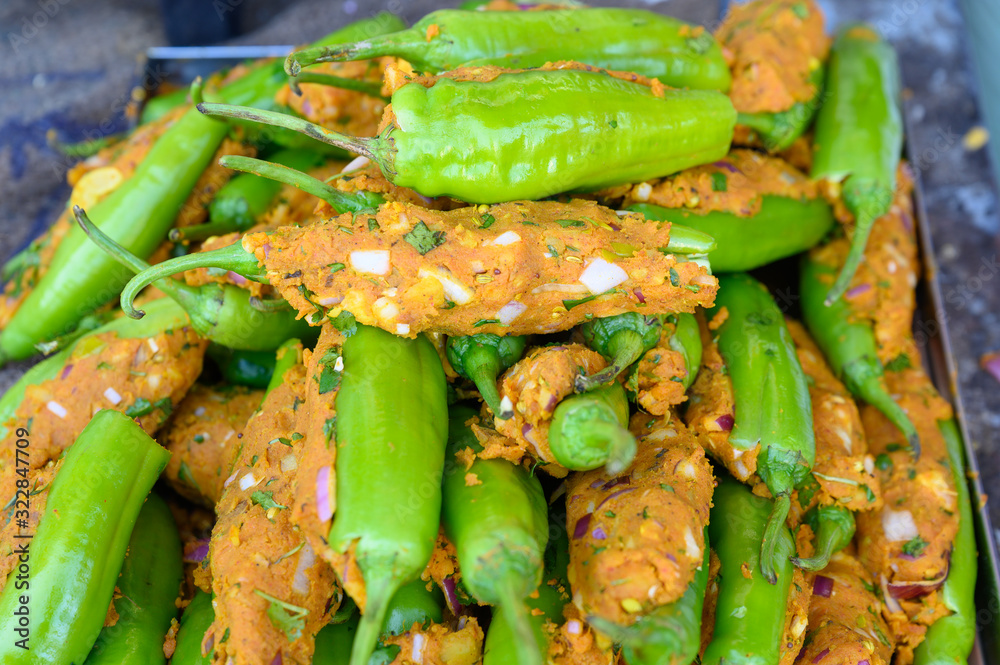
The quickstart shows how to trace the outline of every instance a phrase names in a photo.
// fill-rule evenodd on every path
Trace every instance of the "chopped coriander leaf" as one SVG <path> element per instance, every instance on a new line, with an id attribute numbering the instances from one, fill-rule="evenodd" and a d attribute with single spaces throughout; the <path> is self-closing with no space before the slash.
<path id="1" fill-rule="evenodd" d="M 260 505 L 265 510 L 270 510 L 271 508 L 286 509 L 287 507 L 276 502 L 273 497 L 273 492 L 255 491 L 251 496 L 251 502 L 256 505 Z"/>
<path id="2" fill-rule="evenodd" d="M 425 255 L 432 250 L 445 242 L 445 233 L 442 231 L 431 231 L 422 220 L 415 225 L 411 231 L 403 236 L 403 239 L 411 245 L 420 255 Z"/>
<path id="3" fill-rule="evenodd" d="M 726 192 L 728 184 L 726 175 L 720 172 L 711 173 L 711 187 L 714 192 Z"/>
<path id="4" fill-rule="evenodd" d="M 270 605 L 267 611 L 267 615 L 275 627 L 284 633 L 289 642 L 300 638 L 305 624 L 305 618 L 308 614 L 308 610 L 280 600 L 261 591 L 254 589 L 256 594 L 269 601 Z"/>
<path id="5" fill-rule="evenodd" d="M 919 535 L 904 544 L 902 548 L 903 553 L 909 556 L 918 557 L 924 552 L 929 543 L 921 538 Z"/>

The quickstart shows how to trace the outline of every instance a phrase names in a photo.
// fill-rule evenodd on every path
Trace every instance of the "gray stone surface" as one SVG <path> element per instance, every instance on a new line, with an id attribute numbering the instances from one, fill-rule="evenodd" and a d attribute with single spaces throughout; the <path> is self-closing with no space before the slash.
<path id="1" fill-rule="evenodd" d="M 965 28 L 956 0 L 823 0 L 831 24 L 857 19 L 871 20 L 897 46 L 906 89 L 906 115 L 912 133 L 909 137 L 924 190 L 947 305 L 945 313 L 958 363 L 958 380 L 972 437 L 979 454 L 987 487 L 1000 487 L 1000 443 L 994 433 L 1000 428 L 1000 389 L 977 365 L 984 352 L 1000 349 L 1000 295 L 997 256 L 1000 232 L 996 193 L 985 150 L 966 152 L 960 140 L 971 127 L 980 124 L 976 87 L 963 37 Z M 81 0 L 8 0 L 0 4 L 0 209 L 0 259 L 13 252 L 54 218 L 69 192 L 63 181 L 66 162 L 45 145 L 45 131 L 54 127 L 65 140 L 78 140 L 95 129 L 114 130 L 117 115 L 136 76 L 139 58 L 145 47 L 165 44 L 155 0 L 88 2 Z M 251 27 L 269 19 L 268 24 L 236 40 L 237 44 L 302 43 L 355 19 L 386 7 L 412 22 L 441 1 L 291 0 L 281 3 L 262 0 L 216 0 L 216 6 L 241 4 L 241 24 Z M 718 14 L 718 2 L 697 0 L 635 1 L 606 4 L 644 6 L 710 25 Z M 0 391 L 16 377 L 23 365 L 0 371 Z M 994 522 L 1000 518 L 1000 501 L 993 505 Z"/>

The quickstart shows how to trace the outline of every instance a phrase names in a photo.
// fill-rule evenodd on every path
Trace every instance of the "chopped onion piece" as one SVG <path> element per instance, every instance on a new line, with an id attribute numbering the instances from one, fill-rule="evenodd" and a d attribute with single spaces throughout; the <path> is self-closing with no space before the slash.
<path id="1" fill-rule="evenodd" d="M 294 454 L 288 454 L 281 460 L 280 464 L 280 468 L 282 472 L 289 472 L 297 469 L 297 459 Z"/>
<path id="2" fill-rule="evenodd" d="M 308 593 L 309 589 L 309 580 L 306 571 L 313 566 L 316 561 L 316 557 L 315 552 L 307 540 L 304 539 L 302 548 L 300 549 L 298 561 L 294 574 L 292 588 L 295 592 L 303 595 Z"/>
<path id="3" fill-rule="evenodd" d="M 68 412 L 62 405 L 54 401 L 49 401 L 46 405 L 46 407 L 49 411 L 57 416 L 62 419 L 65 418 Z"/>
<path id="4" fill-rule="evenodd" d="M 696 541 L 690 528 L 686 526 L 685 531 L 685 542 L 686 554 L 690 557 L 696 560 L 702 560 L 702 552 L 701 548 Z"/>
<path id="5" fill-rule="evenodd" d="M 497 311 L 496 317 L 503 325 L 508 325 L 527 310 L 527 306 L 519 301 L 513 300 L 506 304 Z"/>
<path id="6" fill-rule="evenodd" d="M 108 401 L 115 405 L 119 404 L 122 400 L 121 395 L 112 387 L 110 387 L 105 390 L 103 394 Z"/>
<path id="7" fill-rule="evenodd" d="M 615 287 L 629 279 L 628 274 L 618 265 L 607 261 L 602 258 L 595 258 L 587 267 L 579 277 L 579 281 L 587 287 L 591 294 L 599 294 Z"/>
<path id="8" fill-rule="evenodd" d="M 402 336 L 409 334 L 410 330 L 410 325 L 403 323 L 396 323 L 396 334 Z"/>
<path id="9" fill-rule="evenodd" d="M 417 632 L 413 634 L 412 649 L 411 655 L 413 662 L 419 665 L 423 664 L 423 651 L 425 643 L 425 636 L 421 633 Z"/>
<path id="10" fill-rule="evenodd" d="M 448 299 L 459 305 L 463 305 L 469 302 L 473 298 L 474 292 L 449 276 L 451 274 L 442 271 L 420 268 L 418 272 L 418 277 L 422 279 L 429 277 L 436 279 L 442 285 L 444 292 Z"/>
<path id="11" fill-rule="evenodd" d="M 910 510 L 895 511 L 885 506 L 882 513 L 882 524 L 886 539 L 890 542 L 909 541 L 919 536 L 919 532 Z"/>
<path id="12" fill-rule="evenodd" d="M 387 275 L 390 271 L 390 252 L 387 250 L 359 250 L 350 253 L 350 262 L 352 267 L 359 272 L 378 275 Z"/>
<path id="13" fill-rule="evenodd" d="M 239 482 L 239 486 L 241 490 L 246 490 L 254 486 L 260 482 L 260 481 L 255 478 L 252 472 L 249 472 L 241 478 Z"/>
<path id="14" fill-rule="evenodd" d="M 491 243 L 495 245 L 504 246 L 516 243 L 521 241 L 521 237 L 514 231 L 506 231 L 495 238 Z"/>
<path id="15" fill-rule="evenodd" d="M 835 581 L 831 578 L 821 575 L 817 575 L 814 580 L 813 587 L 813 594 L 825 598 L 829 598 L 831 595 L 834 587 Z"/>
<path id="16" fill-rule="evenodd" d="M 158 353 L 160 349 L 153 338 L 148 338 L 147 342 L 150 348 L 154 354 Z"/>
<path id="17" fill-rule="evenodd" d="M 333 517 L 333 504 L 331 498 L 330 487 L 331 465 L 325 465 L 318 471 L 316 480 L 317 500 L 317 510 L 318 516 L 321 522 L 327 522 Z"/>
<path id="18" fill-rule="evenodd" d="M 343 297 L 335 296 L 323 298 L 316 301 L 322 306 L 327 307 L 331 307 L 336 305 L 343 301 Z"/>
<path id="19" fill-rule="evenodd" d="M 587 287 L 582 284 L 571 284 L 552 283 L 545 284 L 535 288 L 530 293 L 537 294 L 550 292 L 554 292 L 570 294 L 583 294 L 589 291 Z"/>
<path id="20" fill-rule="evenodd" d="M 362 169 L 370 164 L 370 158 L 363 156 L 359 156 L 347 164 L 341 171 L 342 174 Z"/>

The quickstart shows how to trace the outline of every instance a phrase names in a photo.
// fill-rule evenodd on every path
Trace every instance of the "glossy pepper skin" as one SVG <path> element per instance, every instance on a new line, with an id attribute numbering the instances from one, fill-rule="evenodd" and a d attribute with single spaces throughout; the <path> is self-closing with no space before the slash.
<path id="1" fill-rule="evenodd" d="M 685 360 L 685 365 L 687 369 L 687 376 L 683 379 L 682 384 L 686 390 L 694 383 L 701 365 L 703 350 L 703 345 L 697 320 L 693 314 L 687 313 L 680 313 L 673 315 L 676 320 L 674 332 L 669 341 L 671 349 L 682 354 Z"/>
<path id="2" fill-rule="evenodd" d="M 213 622 L 215 615 L 212 606 L 212 595 L 197 588 L 194 598 L 184 610 L 180 620 L 180 625 L 176 638 L 176 645 L 171 661 L 171 665 L 210 665 L 212 661 L 213 650 L 209 649 L 207 654 L 202 654 L 202 642 L 205 634 Z"/>
<path id="3" fill-rule="evenodd" d="M 446 342 L 446 350 L 448 361 L 459 375 L 474 382 L 484 401 L 498 419 L 508 419 L 513 415 L 512 406 L 505 406 L 501 402 L 496 385 L 498 375 L 518 361 L 523 355 L 527 340 L 525 336 L 501 336 L 490 333 L 480 333 L 472 335 L 457 337 L 449 337 Z"/>
<path id="4" fill-rule="evenodd" d="M 616 475 L 624 471 L 635 457 L 637 446 L 635 438 L 628 430 L 629 407 L 624 388 L 617 382 L 582 394 L 575 395 L 562 400 L 554 411 L 548 434 L 549 447 L 558 464 L 575 471 L 582 471 L 605 466 L 609 474 Z"/>
<path id="5" fill-rule="evenodd" d="M 747 271 L 804 251 L 818 244 L 833 227 L 835 223 L 831 207 L 821 199 L 801 200 L 765 194 L 761 199 L 761 210 L 750 218 L 723 211 L 711 211 L 702 215 L 682 208 L 673 209 L 651 204 L 634 204 L 625 209 L 643 214 L 647 219 L 685 225 L 708 234 L 715 239 L 717 247 L 708 254 L 714 273 Z"/>
<path id="6" fill-rule="evenodd" d="M 735 403 L 735 423 L 728 440 L 733 447 L 746 451 L 760 445 L 757 471 L 775 499 L 774 508 L 761 547 L 760 563 L 763 576 L 774 584 L 776 574 L 786 563 L 784 554 L 777 548 L 789 509 L 791 492 L 809 478 L 809 472 L 815 460 L 815 442 L 808 385 L 783 315 L 764 286 L 744 273 L 720 276 L 720 289 L 712 315 L 716 316 L 724 306 L 728 311 L 728 317 L 718 329 L 718 345 L 731 378 Z"/>
<path id="7" fill-rule="evenodd" d="M 682 597 L 672 603 L 659 607 L 641 618 L 633 626 L 623 627 L 599 617 L 589 617 L 587 621 L 598 630 L 602 631 L 622 646 L 626 662 L 630 665 L 671 665 L 694 662 L 700 650 L 702 615 L 709 577 L 709 540 L 706 529 L 704 559 Z"/>
<path id="8" fill-rule="evenodd" d="M 727 96 L 717 92 L 696 90 L 666 90 L 658 97 L 650 87 L 613 77 L 604 72 L 570 68 L 503 73 L 488 82 L 439 78 L 429 87 L 413 82 L 399 87 L 392 95 L 392 117 L 379 135 L 373 138 L 349 137 L 288 116 L 217 104 L 198 105 L 206 114 L 261 122 L 297 129 L 317 139 L 368 156 L 395 185 L 412 188 L 423 196 L 446 196 L 477 203 L 492 203 L 524 199 L 535 200 L 566 191 L 593 189 L 657 177 L 723 157 L 729 149 L 736 114 Z"/>
<path id="9" fill-rule="evenodd" d="M 795 103 L 792 107 L 784 111 L 771 113 L 737 113 L 737 123 L 749 127 L 758 135 L 767 150 L 772 153 L 785 150 L 806 131 L 821 106 L 823 96 L 826 69 L 820 64 L 808 78 L 817 91 L 809 101 Z"/>
<path id="10" fill-rule="evenodd" d="M 147 495 L 166 464 L 170 454 L 144 433 L 134 421 L 117 411 L 99 410 L 65 455 L 62 467 L 53 482 L 38 530 L 30 542 L 30 564 L 31 622 L 29 651 L 16 646 L 17 610 L 22 590 L 17 588 L 16 570 L 12 572 L 0 600 L 0 632 L 8 637 L 0 643 L 0 662 L 7 664 L 84 663 L 100 632 L 122 567 L 131 533 Z"/>
<path id="11" fill-rule="evenodd" d="M 703 665 L 737 664 L 746 665 L 774 665 L 778 663 L 793 570 L 790 558 L 794 553 L 794 543 L 789 529 L 782 523 L 776 537 L 776 583 L 770 583 L 757 573 L 760 563 L 760 543 L 773 510 L 772 502 L 756 496 L 746 487 L 720 471 L 718 485 L 715 490 L 708 533 L 721 565 L 714 634 L 701 660 Z M 746 577 L 741 571 L 744 565 L 753 573 Z"/>
<path id="12" fill-rule="evenodd" d="M 562 60 L 573 60 L 614 70 L 634 72 L 660 81 L 671 87 L 727 91 L 731 82 L 731 76 L 720 47 L 709 33 L 671 17 L 638 9 L 588 8 L 582 9 L 518 12 L 488 12 L 448 9 L 432 12 L 408 29 L 355 43 L 337 44 L 303 50 L 287 56 L 285 67 L 289 74 L 297 75 L 301 68 L 318 62 L 366 59 L 386 55 L 402 57 L 418 70 L 437 73 L 464 66 L 497 65 L 512 68 L 531 68 Z"/>
<path id="13" fill-rule="evenodd" d="M 157 287 L 180 304 L 188 314 L 193 327 L 200 336 L 227 347 L 251 351 L 272 350 L 290 337 L 299 336 L 305 337 L 316 336 L 305 319 L 297 319 L 295 311 L 287 309 L 266 313 L 258 311 L 251 305 L 250 292 L 237 286 L 214 282 L 198 287 L 192 287 L 176 280 L 162 280 Z M 150 269 L 149 264 L 128 252 L 91 223 L 84 211 L 76 207 L 77 221 L 93 242 L 112 258 L 135 273 Z M 139 314 L 141 319 L 142 312 L 125 306 L 126 314 Z"/>
<path id="14" fill-rule="evenodd" d="M 816 572 L 824 569 L 833 554 L 843 549 L 852 542 L 855 531 L 855 521 L 853 513 L 842 506 L 835 504 L 827 506 L 819 506 L 811 510 L 805 517 L 805 521 L 811 528 L 815 535 L 814 546 L 815 554 L 809 558 L 792 558 L 794 565 L 807 571 Z"/>
<path id="15" fill-rule="evenodd" d="M 230 384 L 262 389 L 267 387 L 274 372 L 275 362 L 275 354 L 267 351 L 238 351 L 219 345 L 210 345 L 206 353 L 215 363 L 219 370 L 225 383 Z"/>
<path id="16" fill-rule="evenodd" d="M 455 546 L 464 586 L 477 600 L 497 606 L 498 613 L 503 614 L 517 637 L 518 662 L 524 665 L 543 665 L 545 656 L 536 646 L 529 619 L 530 612 L 525 602 L 542 581 L 543 557 L 548 538 L 547 504 L 540 482 L 522 467 L 501 459 L 475 460 L 466 474 L 460 466 L 444 477 L 443 485 L 442 520 L 446 533 Z M 466 422 L 476 413 L 471 407 L 458 405 L 450 410 L 448 455 L 453 456 L 466 448 L 482 449 Z"/>
<path id="17" fill-rule="evenodd" d="M 953 665 L 966 663 L 974 645 L 977 631 L 975 596 L 977 569 L 977 555 L 975 529 L 970 494 L 968 487 L 961 433 L 954 419 L 937 421 L 947 446 L 949 460 L 954 478 L 960 517 L 959 526 L 951 554 L 951 563 L 948 576 L 939 592 L 940 599 L 951 613 L 939 619 L 928 628 L 924 641 L 914 651 L 914 665 Z"/>
<path id="18" fill-rule="evenodd" d="M 438 534 L 441 503 L 441 483 L 447 438 L 447 388 L 443 369 L 433 345 L 424 337 L 406 340 L 376 328 L 358 326 L 357 331 L 345 340 L 343 348 L 344 367 L 337 402 L 336 515 L 329 536 L 329 545 L 343 555 L 350 549 L 363 578 L 366 603 L 352 651 L 352 665 L 367 665 L 392 597 L 402 585 L 418 577 L 429 560 Z M 417 500 L 408 491 L 414 488 L 422 488 Z M 347 579 L 345 586 L 350 593 L 353 584 Z"/>
<path id="19" fill-rule="evenodd" d="M 906 413 L 890 396 L 884 380 L 884 369 L 878 357 L 876 338 L 870 324 L 853 320 L 850 305 L 842 299 L 826 305 L 824 298 L 830 281 L 836 273 L 836 268 L 823 264 L 808 255 L 802 261 L 800 273 L 800 290 L 803 319 L 809 331 L 829 362 L 835 373 L 854 396 L 877 408 L 906 436 L 908 444 L 915 455 L 919 456 L 920 446 L 918 433 Z"/>
<path id="20" fill-rule="evenodd" d="M 824 178 L 841 183 L 841 195 L 846 206 L 856 218 L 849 255 L 826 299 L 827 304 L 839 298 L 847 288 L 862 258 L 869 233 L 876 219 L 889 211 L 896 184 L 896 170 L 902 148 L 903 122 L 899 106 L 900 90 L 899 74 L 895 51 L 870 25 L 854 24 L 842 29 L 833 45 L 828 66 L 828 95 L 817 117 L 814 137 L 815 149 L 811 175 L 815 179 Z"/>
<path id="21" fill-rule="evenodd" d="M 122 595 L 113 602 L 120 617 L 115 625 L 103 629 L 84 665 L 164 665 L 166 661 L 162 645 L 172 620 L 177 614 L 176 600 L 184 577 L 180 541 L 173 515 L 165 502 L 155 494 L 150 494 L 143 506 L 131 535 L 126 556 L 116 585 Z"/>
<path id="22" fill-rule="evenodd" d="M 613 381 L 628 367 L 638 360 L 644 353 L 657 345 L 663 325 L 662 318 L 658 316 L 649 316 L 633 312 L 595 319 L 580 325 L 579 329 L 587 346 L 604 356 L 610 363 L 608 367 L 590 376 L 579 375 L 575 381 L 575 387 L 578 392 L 585 392 Z"/>
<path id="23" fill-rule="evenodd" d="M 265 213 L 281 190 L 282 183 L 250 173 L 235 176 L 219 189 L 209 206 L 209 222 L 200 225 L 171 229 L 169 236 L 173 242 L 203 240 L 214 235 L 246 231 L 254 225 L 259 217 Z M 319 166 L 324 162 L 323 157 L 316 152 L 303 149 L 285 149 L 272 154 L 267 158 L 273 163 L 302 171 Z"/>

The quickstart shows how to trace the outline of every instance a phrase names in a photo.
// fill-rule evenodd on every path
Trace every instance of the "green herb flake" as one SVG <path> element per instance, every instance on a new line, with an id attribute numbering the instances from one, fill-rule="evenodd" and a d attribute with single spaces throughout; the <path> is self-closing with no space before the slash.
<path id="1" fill-rule="evenodd" d="M 415 225 L 411 231 L 403 236 L 403 239 L 413 247 L 419 254 L 424 255 L 439 246 L 445 242 L 445 233 L 442 231 L 431 231 L 422 220 Z"/>
<path id="2" fill-rule="evenodd" d="M 112 369 L 112 365 L 106 362 L 102 361 L 97 365 L 97 369 L 102 370 Z"/>
<path id="3" fill-rule="evenodd" d="M 259 460 L 259 456 L 257 455 L 253 455 L 251 459 L 251 462 L 249 466 L 252 467 L 256 465 L 256 464 Z"/>
<path id="4" fill-rule="evenodd" d="M 343 333 L 347 337 L 352 336 L 357 330 L 357 323 L 355 317 L 350 312 L 343 310 L 335 317 L 330 319 L 330 323 L 339 331 Z"/>
<path id="5" fill-rule="evenodd" d="M 380 226 L 378 222 L 375 218 L 369 218 L 367 223 L 369 232 L 375 231 L 376 230 L 380 230 Z"/>
<path id="6" fill-rule="evenodd" d="M 573 227 L 577 228 L 586 227 L 586 222 L 578 220 L 562 219 L 564 220 L 556 220 L 557 224 L 564 228 Z"/>
<path id="7" fill-rule="evenodd" d="M 671 493 L 675 493 L 675 492 L 674 488 L 670 485 L 665 483 L 660 483 L 660 485 L 659 485 L 662 490 L 667 491 Z"/>
<path id="8" fill-rule="evenodd" d="M 287 507 L 276 502 L 273 497 L 273 492 L 255 491 L 251 496 L 251 502 L 256 505 L 260 505 L 265 510 L 269 510 L 273 508 L 280 509 L 286 509 Z"/>
<path id="9" fill-rule="evenodd" d="M 497 325 L 501 324 L 500 320 L 495 318 L 490 319 L 482 319 L 473 324 L 473 327 L 479 327 L 487 325 Z"/>
<path id="10" fill-rule="evenodd" d="M 344 263 L 336 262 L 328 265 L 331 274 L 338 272 L 342 270 L 346 267 Z"/>
<path id="11" fill-rule="evenodd" d="M 219 643 L 223 643 L 227 642 L 230 636 L 230 629 L 231 628 L 227 627 L 224 632 L 222 637 Z"/>
<path id="12" fill-rule="evenodd" d="M 305 618 L 309 613 L 307 609 L 282 601 L 259 590 L 253 591 L 270 603 L 267 614 L 275 628 L 283 632 L 289 641 L 300 639 L 305 623 Z"/>
<path id="13" fill-rule="evenodd" d="M 728 188 L 727 176 L 720 172 L 715 172 L 710 175 L 712 191 L 717 192 L 726 192 Z"/>
<path id="14" fill-rule="evenodd" d="M 903 353 L 890 361 L 885 365 L 885 370 L 892 372 L 898 372 L 912 367 L 911 361 L 907 354 Z"/>
<path id="15" fill-rule="evenodd" d="M 609 291 L 604 293 L 587 296 L 579 299 L 570 299 L 562 300 L 562 304 L 568 311 L 577 306 L 594 300 L 601 295 L 605 295 L 611 291 Z"/>
<path id="16" fill-rule="evenodd" d="M 929 543 L 919 536 L 917 536 L 904 544 L 902 548 L 903 553 L 909 556 L 918 557 L 924 552 Z"/>
<path id="17" fill-rule="evenodd" d="M 617 129 L 618 127 L 618 122 L 614 119 L 613 119 L 609 121 L 609 126 L 613 129 Z"/>
<path id="18" fill-rule="evenodd" d="M 336 424 L 337 420 L 336 416 L 324 421 L 323 429 L 323 433 L 327 442 L 329 442 L 336 430 Z"/>
<path id="19" fill-rule="evenodd" d="M 199 443 L 199 444 L 204 442 L 205 438 L 203 434 L 198 434 L 193 437 L 194 442 Z"/>
<path id="20" fill-rule="evenodd" d="M 272 564 L 276 564 L 288 558 L 297 552 L 302 549 L 305 543 L 303 542 L 278 557 Z"/>
<path id="21" fill-rule="evenodd" d="M 798 18 L 803 20 L 807 19 L 809 15 L 809 11 L 807 5 L 803 2 L 798 2 L 791 6 L 791 10 Z"/>
<path id="22" fill-rule="evenodd" d="M 669 278 L 672 286 L 676 287 L 680 287 L 680 277 L 678 272 L 672 267 L 669 270 Z"/>
<path id="23" fill-rule="evenodd" d="M 322 395 L 333 391 L 339 388 L 343 372 L 337 371 L 337 362 L 341 357 L 339 352 L 335 349 L 330 348 L 318 362 L 322 367 L 319 379 L 319 394 Z"/>
<path id="24" fill-rule="evenodd" d="M 190 468 L 184 460 L 180 464 L 178 475 L 179 479 L 196 490 L 201 494 L 201 488 L 194 478 Z"/>
<path id="25" fill-rule="evenodd" d="M 893 462 L 890 456 L 886 452 L 878 455 L 875 459 L 875 464 L 878 469 L 882 471 L 886 471 L 890 470 L 893 466 Z"/>
<path id="26" fill-rule="evenodd" d="M 615 518 L 616 514 L 612 511 L 609 510 L 604 513 L 606 517 L 611 518 Z"/>
<path id="27" fill-rule="evenodd" d="M 480 216 L 481 223 L 480 228 L 483 229 L 487 229 L 496 221 L 494 216 L 488 213 L 486 213 Z"/>
<path id="28" fill-rule="evenodd" d="M 153 411 L 153 404 L 144 398 L 140 397 L 130 406 L 124 411 L 125 415 L 131 418 L 138 418 L 147 415 Z"/>

